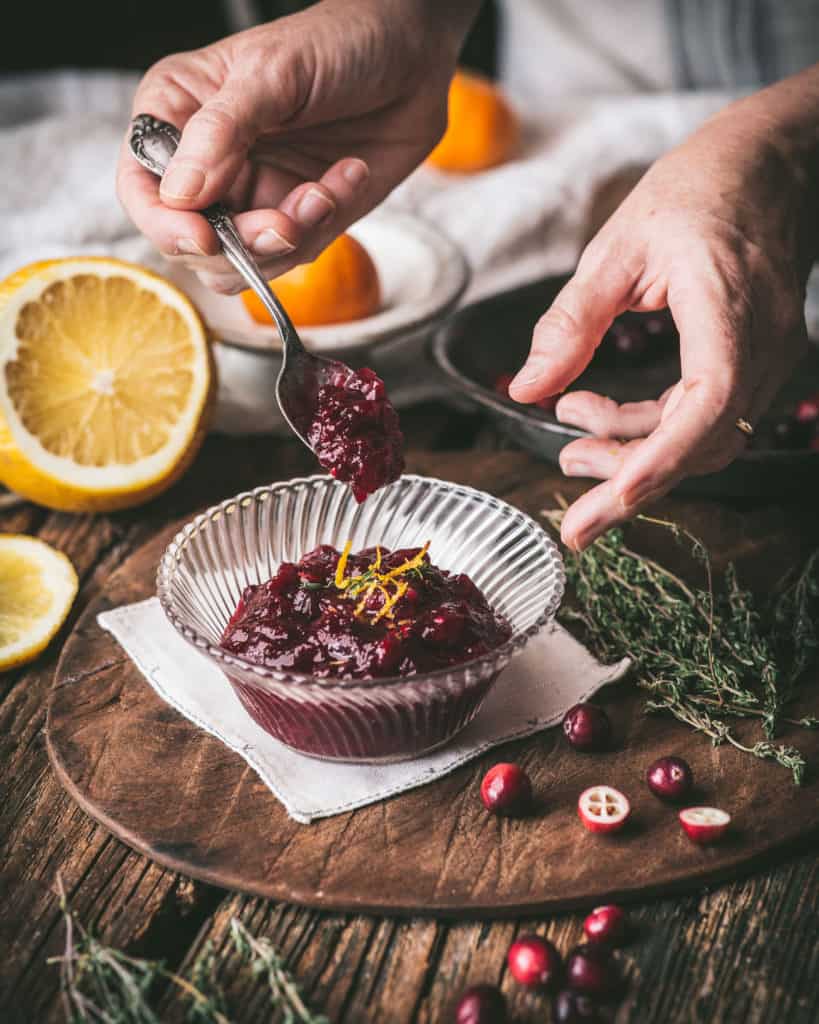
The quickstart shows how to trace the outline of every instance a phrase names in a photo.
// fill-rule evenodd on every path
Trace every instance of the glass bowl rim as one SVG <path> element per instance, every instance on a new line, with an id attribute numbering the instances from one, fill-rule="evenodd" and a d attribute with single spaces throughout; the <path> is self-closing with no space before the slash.
<path id="1" fill-rule="evenodd" d="M 496 509 L 508 509 L 518 518 L 529 524 L 551 550 L 555 567 L 555 585 L 551 596 L 536 620 L 524 630 L 515 633 L 503 644 L 470 660 L 424 673 L 364 679 L 325 678 L 258 665 L 231 653 L 212 643 L 182 620 L 175 610 L 171 587 L 175 564 L 179 561 L 179 555 L 191 537 L 218 516 L 232 513 L 234 508 L 267 499 L 274 492 L 313 484 L 321 481 L 343 486 L 327 474 L 316 474 L 279 481 L 242 492 L 206 509 L 181 528 L 167 546 L 158 564 L 156 579 L 157 596 L 165 616 L 179 634 L 222 666 L 233 666 L 255 677 L 264 689 L 271 682 L 293 686 L 315 686 L 330 690 L 339 689 L 347 691 L 404 685 L 439 679 L 502 660 L 507 662 L 553 619 L 563 597 L 566 581 L 563 559 L 558 547 L 546 530 L 529 515 L 505 501 L 479 489 L 429 476 L 404 473 L 395 484 L 405 481 L 435 484 L 469 496 L 477 497 Z"/>

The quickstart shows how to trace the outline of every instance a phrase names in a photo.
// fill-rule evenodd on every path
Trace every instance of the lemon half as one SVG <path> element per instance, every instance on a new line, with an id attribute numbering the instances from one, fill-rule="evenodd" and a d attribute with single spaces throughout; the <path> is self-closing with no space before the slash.
<path id="1" fill-rule="evenodd" d="M 0 672 L 30 661 L 45 648 L 66 619 L 78 588 L 77 575 L 67 557 L 38 539 L 22 535 L 0 534 Z"/>
<path id="2" fill-rule="evenodd" d="M 73 258 L 33 263 L 0 282 L 0 480 L 13 491 L 49 507 L 75 511 L 102 511 L 139 504 L 168 487 L 190 463 L 203 439 L 212 392 L 211 360 L 205 329 L 196 310 L 184 294 L 162 278 L 137 265 L 107 258 Z"/>

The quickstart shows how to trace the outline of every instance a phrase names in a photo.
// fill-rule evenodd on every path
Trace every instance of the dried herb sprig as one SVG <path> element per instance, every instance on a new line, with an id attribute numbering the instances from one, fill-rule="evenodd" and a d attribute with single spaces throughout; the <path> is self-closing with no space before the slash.
<path id="1" fill-rule="evenodd" d="M 187 977 L 168 970 L 162 962 L 133 957 L 103 943 L 81 925 L 68 905 L 62 881 L 58 875 L 57 884 L 65 927 L 65 948 L 62 956 L 49 958 L 47 962 L 60 964 L 61 993 L 67 1024 L 163 1024 L 153 1005 L 170 983 L 188 1000 L 187 1019 L 191 1024 L 236 1024 L 226 1005 L 225 994 L 215 978 L 216 958 L 212 946 L 208 941 L 192 966 Z M 313 1013 L 306 1005 L 298 985 L 286 969 L 283 960 L 268 939 L 254 937 L 236 917 L 230 919 L 229 932 L 232 946 L 255 976 L 265 976 L 269 992 L 269 1009 L 281 1010 L 285 1024 L 328 1024 L 327 1018 Z"/>
<path id="2" fill-rule="evenodd" d="M 801 572 L 780 589 L 764 607 L 740 584 L 732 566 L 728 567 L 718 588 L 705 544 L 677 524 L 642 515 L 642 522 L 668 531 L 686 547 L 703 572 L 704 586 L 691 586 L 667 568 L 627 547 L 623 529 L 613 529 L 580 554 L 566 552 L 566 572 L 577 599 L 577 606 L 565 605 L 560 617 L 580 624 L 594 653 L 604 661 L 631 655 L 638 685 L 649 692 L 646 711 L 667 712 L 709 737 L 716 746 L 726 741 L 742 751 L 762 759 L 771 759 L 790 770 L 797 785 L 803 780 L 807 761 L 796 747 L 772 742 L 783 723 L 809 728 L 819 727 L 819 720 L 810 716 L 793 720 L 785 715 L 805 674 L 819 659 L 819 550 L 812 555 Z M 733 719 L 758 718 L 764 737 L 751 744 L 743 743 L 732 728 Z M 543 513 L 553 526 L 560 527 L 562 509 Z"/>

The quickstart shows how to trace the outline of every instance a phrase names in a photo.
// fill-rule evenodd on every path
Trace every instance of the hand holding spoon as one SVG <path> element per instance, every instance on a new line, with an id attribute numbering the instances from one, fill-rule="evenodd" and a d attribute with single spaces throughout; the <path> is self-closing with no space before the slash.
<path id="1" fill-rule="evenodd" d="M 290 318 L 270 288 L 251 254 L 242 241 L 226 209 L 219 203 L 200 211 L 216 232 L 225 256 L 259 298 L 272 317 L 282 341 L 282 366 L 276 383 L 276 398 L 283 417 L 295 434 L 313 451 L 307 432 L 315 418 L 318 391 L 326 382 L 352 374 L 352 370 L 342 362 L 313 355 L 306 350 Z M 180 133 L 174 125 L 147 114 L 139 114 L 132 120 L 129 141 L 132 154 L 141 165 L 158 177 L 162 178 L 180 141 Z"/>

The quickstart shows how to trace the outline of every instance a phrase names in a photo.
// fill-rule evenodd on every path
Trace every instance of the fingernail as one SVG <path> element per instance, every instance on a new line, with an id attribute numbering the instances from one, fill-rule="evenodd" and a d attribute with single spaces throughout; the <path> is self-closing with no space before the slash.
<path id="1" fill-rule="evenodd" d="M 537 359 L 530 359 L 513 379 L 509 386 L 510 389 L 529 385 L 535 382 L 543 375 L 546 370 L 546 365 L 545 361 Z"/>
<path id="2" fill-rule="evenodd" d="M 317 226 L 328 219 L 333 213 L 336 205 L 322 193 L 315 189 L 309 189 L 299 200 L 296 210 L 296 214 L 299 221 L 304 227 L 311 228 Z"/>
<path id="3" fill-rule="evenodd" d="M 205 182 L 205 174 L 203 170 L 195 165 L 187 163 L 173 164 L 161 181 L 160 190 L 162 194 L 171 198 L 186 199 L 194 198 L 201 192 Z"/>
<path id="4" fill-rule="evenodd" d="M 353 188 L 357 188 L 365 182 L 369 177 L 370 172 L 367 164 L 360 160 L 353 160 L 344 165 L 343 172 L 343 177 Z"/>
<path id="5" fill-rule="evenodd" d="M 572 547 L 576 551 L 581 551 L 596 539 L 604 530 L 606 525 L 604 520 L 600 519 L 595 519 L 583 529 L 575 533 L 575 534 L 568 546 Z"/>
<path id="6" fill-rule="evenodd" d="M 295 245 L 272 228 L 266 228 L 259 233 L 252 244 L 253 249 L 260 255 L 264 256 L 278 254 L 282 254 L 292 252 L 296 247 Z"/>
<path id="7" fill-rule="evenodd" d="M 562 467 L 564 475 L 568 476 L 587 477 L 593 476 L 590 465 L 586 462 L 581 460 L 570 460 Z"/>
<path id="8" fill-rule="evenodd" d="M 621 494 L 619 498 L 620 505 L 624 511 L 628 511 L 636 506 L 647 502 L 651 500 L 655 497 L 659 497 L 662 492 L 662 488 L 658 488 L 654 480 L 639 485 L 628 491 Z"/>
<path id="9" fill-rule="evenodd" d="M 194 239 L 186 237 L 177 239 L 176 244 L 176 253 L 180 255 L 187 255 L 206 256 L 205 252 Z"/>

